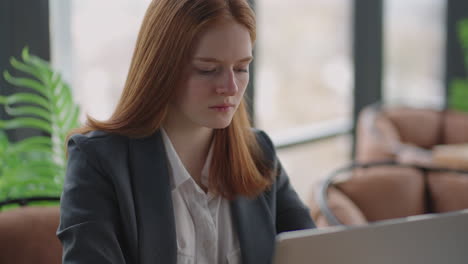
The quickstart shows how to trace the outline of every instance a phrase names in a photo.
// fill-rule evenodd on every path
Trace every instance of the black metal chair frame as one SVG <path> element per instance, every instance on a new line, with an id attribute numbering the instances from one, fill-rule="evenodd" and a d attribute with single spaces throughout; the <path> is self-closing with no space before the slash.
<path id="1" fill-rule="evenodd" d="M 60 201 L 60 197 L 45 196 L 36 196 L 34 197 L 29 197 L 21 198 L 9 199 L 2 201 L 0 201 L 0 210 L 3 206 L 8 205 L 16 204 L 20 206 L 22 206 L 20 207 L 26 206 L 33 202 L 52 202 L 56 201 L 58 202 Z"/>

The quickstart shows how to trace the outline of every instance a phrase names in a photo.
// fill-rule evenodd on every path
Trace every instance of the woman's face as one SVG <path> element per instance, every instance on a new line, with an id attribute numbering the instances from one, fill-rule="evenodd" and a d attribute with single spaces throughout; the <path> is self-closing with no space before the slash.
<path id="1" fill-rule="evenodd" d="M 249 65 L 252 59 L 252 45 L 249 32 L 244 26 L 234 22 L 224 22 L 216 25 L 202 32 L 195 43 L 193 55 L 187 66 L 184 81 L 178 89 L 176 99 L 171 105 L 169 115 L 171 122 L 184 122 L 183 126 L 193 126 L 212 128 L 224 128 L 229 125 L 242 99 L 249 80 Z"/>

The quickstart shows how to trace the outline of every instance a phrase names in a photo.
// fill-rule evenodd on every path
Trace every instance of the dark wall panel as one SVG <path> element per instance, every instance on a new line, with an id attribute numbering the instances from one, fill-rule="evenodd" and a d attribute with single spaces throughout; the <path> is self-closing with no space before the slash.
<path id="1" fill-rule="evenodd" d="M 49 5 L 48 0 L 0 0 L 0 70 L 1 74 L 0 83 L 0 94 L 4 95 L 19 90 L 12 87 L 3 80 L 3 71 L 7 69 L 13 74 L 18 75 L 18 73 L 12 70 L 9 61 L 11 56 L 19 57 L 24 46 L 28 46 L 31 53 L 39 56 L 49 61 L 50 55 L 49 10 Z M 9 133 L 11 139 L 16 140 L 34 134 L 34 131 L 13 131 Z M 4 119 L 8 117 L 1 106 L 0 113 L 0 118 Z"/>
<path id="2" fill-rule="evenodd" d="M 354 23 L 353 28 L 354 34 L 353 47 L 354 69 L 354 95 L 353 118 L 353 135 L 355 135 L 355 129 L 357 118 L 359 113 L 365 106 L 382 100 L 383 44 L 383 0 L 354 0 L 354 12 L 353 17 Z M 355 140 L 353 140 L 353 154 L 354 152 L 354 144 Z"/>
<path id="3" fill-rule="evenodd" d="M 468 1 L 464 0 L 447 0 L 446 31 L 446 40 L 447 38 L 446 47 L 446 59 L 445 76 L 446 98 L 448 98 L 449 88 L 451 80 L 458 78 L 466 78 L 468 73 L 468 65 L 464 65 L 464 54 L 459 40 L 457 31 L 458 23 L 461 19 L 468 19 Z"/>

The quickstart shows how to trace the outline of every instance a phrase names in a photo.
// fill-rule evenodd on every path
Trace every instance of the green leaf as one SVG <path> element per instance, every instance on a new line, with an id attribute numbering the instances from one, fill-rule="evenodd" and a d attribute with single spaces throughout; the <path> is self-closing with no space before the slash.
<path id="1" fill-rule="evenodd" d="M 48 92 L 46 88 L 46 87 L 39 82 L 35 80 L 27 78 L 13 77 L 8 71 L 4 71 L 4 79 L 9 83 L 16 86 L 21 87 L 32 89 L 42 94 L 43 96 L 48 97 Z"/>
<path id="2" fill-rule="evenodd" d="M 6 130 L 11 129 L 28 128 L 32 128 L 41 130 L 48 133 L 52 133 L 52 129 L 51 124 L 45 121 L 33 118 L 14 118 L 16 119 L 8 120 L 0 120 L 0 129 L 4 129 Z"/>
<path id="3" fill-rule="evenodd" d="M 16 175 L 13 174 L 4 176 L 6 177 L 10 177 L 13 175 L 19 179 L 23 178 L 28 179 L 31 175 L 35 175 L 35 177 L 53 179 L 57 173 L 61 173 L 64 168 L 61 166 L 59 166 L 49 159 L 28 159 L 20 161 L 20 166 L 11 169 L 16 170 Z"/>
<path id="4" fill-rule="evenodd" d="M 38 178 L 42 178 L 45 182 L 48 181 L 53 180 L 55 176 L 56 175 L 60 173 L 61 173 L 62 169 L 56 166 L 44 166 L 44 164 L 39 164 L 35 166 L 30 166 L 29 168 L 34 171 L 37 175 Z"/>
<path id="5" fill-rule="evenodd" d="M 23 60 L 25 61 L 29 59 L 30 54 L 29 53 L 29 47 L 27 46 L 25 46 L 22 51 L 21 55 Z"/>
<path id="6" fill-rule="evenodd" d="M 34 104 L 41 106 L 50 111 L 50 104 L 47 100 L 47 99 L 41 96 L 35 94 L 27 93 L 17 93 L 9 96 L 0 96 L 0 104 L 5 104 L 9 105 L 25 103 Z"/>
<path id="7" fill-rule="evenodd" d="M 51 139 L 50 137 L 42 136 L 34 136 L 22 140 L 22 141 L 15 143 L 14 146 L 17 147 L 21 145 L 27 145 L 31 144 L 46 145 L 51 146 Z"/>
<path id="8" fill-rule="evenodd" d="M 67 133 L 72 129 L 78 127 L 79 125 L 79 113 L 80 115 L 79 107 L 77 106 L 73 106 L 71 110 L 72 111 L 68 116 L 68 118 L 65 117 L 65 121 L 62 125 L 62 126 L 64 129 L 63 131 Z"/>
<path id="9" fill-rule="evenodd" d="M 4 153 L 2 152 L 5 151 L 8 147 L 9 149 L 9 143 L 7 135 L 2 131 L 0 131 L 0 153 Z"/>
<path id="10" fill-rule="evenodd" d="M 71 89 L 67 83 L 63 82 L 62 82 L 59 88 L 58 86 L 57 89 L 53 92 L 55 92 L 55 95 L 60 95 L 60 97 L 64 98 L 68 98 L 65 100 L 72 100 L 73 102 L 73 96 L 71 90 Z"/>
<path id="11" fill-rule="evenodd" d="M 5 190 L 0 197 L 3 200 L 9 198 L 9 199 L 27 197 L 31 197 L 35 196 L 44 195 L 59 196 L 61 192 L 61 186 L 51 181 L 45 181 L 42 179 L 35 177 L 31 177 L 27 179 L 10 178 L 4 181 L 0 181 L 0 189 Z"/>
<path id="12" fill-rule="evenodd" d="M 28 206 L 41 207 L 56 207 L 60 205 L 60 202 L 58 201 L 36 201 L 32 202 L 28 202 Z M 8 204 L 10 205 L 6 205 L 0 208 L 0 212 L 5 212 L 11 210 L 16 209 L 20 207 L 20 205 L 16 204 Z M 45 194 L 41 194 L 39 195 L 43 195 Z M 52 195 L 50 196 L 54 196 L 56 195 Z"/>
<path id="13" fill-rule="evenodd" d="M 51 138 L 49 137 L 40 136 L 36 136 L 34 137 L 30 137 L 11 145 L 10 148 L 9 153 L 13 155 L 18 155 L 19 153 L 36 151 L 40 151 L 50 153 L 52 152 L 52 145 Z"/>
<path id="14" fill-rule="evenodd" d="M 44 77 L 42 73 L 36 68 L 30 65 L 28 65 L 20 61 L 13 57 L 10 59 L 10 63 L 13 67 L 14 68 L 18 70 L 26 73 L 31 75 L 41 82 L 44 82 Z"/>
<path id="15" fill-rule="evenodd" d="M 38 107 L 30 106 L 16 107 L 12 107 L 9 106 L 5 107 L 6 112 L 11 116 L 21 116 L 28 115 L 40 117 L 44 119 L 49 122 L 51 121 L 51 113 L 42 108 Z"/>
<path id="16" fill-rule="evenodd" d="M 455 110 L 468 112 L 468 80 L 460 79 L 456 79 L 454 80 L 453 80 L 450 86 L 450 91 L 448 101 L 449 99 L 449 105 L 451 109 L 455 109 Z"/>
<path id="17" fill-rule="evenodd" d="M 52 70 L 49 63 L 31 54 L 26 46 L 22 53 L 22 61 L 12 58 L 10 62 L 12 67 L 28 75 L 28 77 L 20 77 L 11 76 L 9 72 L 4 71 L 4 76 L 10 84 L 31 89 L 30 93 L 26 92 L 16 93 L 9 96 L 0 96 L 0 104 L 4 105 L 6 110 L 13 119 L 9 120 L 0 120 L 0 201 L 2 197 L 15 196 L 21 197 L 32 195 L 60 194 L 64 179 L 66 163 L 65 150 L 65 138 L 68 131 L 79 126 L 79 107 L 73 102 L 73 95 L 69 86 L 62 79 L 60 75 Z M 13 129 L 17 128 L 34 128 L 48 133 L 51 137 L 32 137 L 12 144 L 1 130 Z"/>
<path id="18" fill-rule="evenodd" d="M 51 151 L 45 151 L 33 149 L 29 150 L 31 151 L 25 152 L 19 152 L 18 155 L 23 165 L 26 164 L 37 161 L 42 161 L 48 163 L 55 163 L 51 154 Z"/>
<path id="19" fill-rule="evenodd" d="M 28 57 L 22 57 L 25 62 L 25 63 L 34 67 L 38 70 L 42 77 L 43 82 L 46 87 L 50 87 L 52 78 L 54 73 L 53 72 L 50 67 L 49 63 L 33 55 L 29 55 Z"/>
<path id="20" fill-rule="evenodd" d="M 458 23 L 458 27 L 457 29 L 460 42 L 461 45 L 464 51 L 465 63 L 465 67 L 468 68 L 468 19 L 464 19 L 459 22 Z"/>

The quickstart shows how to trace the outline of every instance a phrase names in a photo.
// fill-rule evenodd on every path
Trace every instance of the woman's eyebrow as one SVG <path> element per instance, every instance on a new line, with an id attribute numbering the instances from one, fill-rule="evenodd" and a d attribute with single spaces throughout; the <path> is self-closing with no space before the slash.
<path id="1" fill-rule="evenodd" d="M 212 62 L 221 63 L 222 61 L 215 58 L 205 57 L 195 57 L 194 60 L 205 62 Z M 253 57 L 251 56 L 247 56 L 249 57 L 246 57 L 237 61 L 237 63 L 240 63 L 249 62 L 253 60 Z"/>

